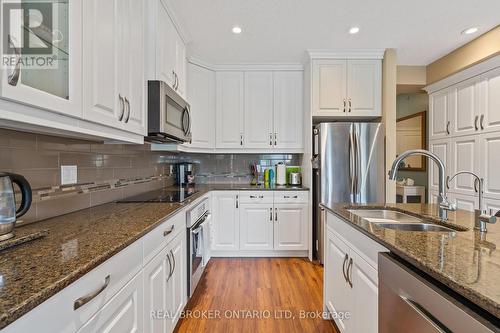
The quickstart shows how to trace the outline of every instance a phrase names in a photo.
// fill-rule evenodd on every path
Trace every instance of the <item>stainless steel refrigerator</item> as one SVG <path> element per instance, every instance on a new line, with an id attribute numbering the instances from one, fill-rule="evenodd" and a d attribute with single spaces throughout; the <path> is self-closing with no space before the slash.
<path id="1" fill-rule="evenodd" d="M 333 122 L 335 123 L 320 123 L 313 128 L 313 234 L 315 247 L 314 256 L 318 261 L 323 262 L 324 246 L 323 242 L 324 230 L 324 214 L 319 207 L 319 203 L 385 203 L 385 162 L 384 131 L 381 123 Z"/>

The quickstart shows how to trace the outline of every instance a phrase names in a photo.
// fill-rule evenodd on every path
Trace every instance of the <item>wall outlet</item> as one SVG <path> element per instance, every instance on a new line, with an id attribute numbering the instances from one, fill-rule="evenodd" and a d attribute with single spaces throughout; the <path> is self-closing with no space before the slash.
<path id="1" fill-rule="evenodd" d="M 77 166 L 75 165 L 62 165 L 61 168 L 61 185 L 74 184 L 78 183 L 77 182 Z"/>

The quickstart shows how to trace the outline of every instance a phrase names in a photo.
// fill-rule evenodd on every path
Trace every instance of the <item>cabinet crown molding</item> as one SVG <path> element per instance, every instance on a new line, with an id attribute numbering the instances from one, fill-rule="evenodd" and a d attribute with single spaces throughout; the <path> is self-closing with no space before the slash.
<path id="1" fill-rule="evenodd" d="M 223 64 L 212 64 L 201 59 L 196 57 L 191 56 L 188 60 L 189 63 L 214 71 L 303 71 L 304 69 L 303 65 L 299 63 L 245 63 Z"/>
<path id="2" fill-rule="evenodd" d="M 431 94 L 438 91 L 449 87 L 453 85 L 482 74 L 498 67 L 500 67 L 500 55 L 496 56 L 488 59 L 449 76 L 441 80 L 434 83 L 430 84 L 423 88 L 428 94 Z"/>
<path id="3" fill-rule="evenodd" d="M 317 59 L 383 59 L 385 51 L 385 49 L 356 49 L 334 50 L 315 50 L 311 49 L 306 51 L 306 55 L 307 61 Z"/>

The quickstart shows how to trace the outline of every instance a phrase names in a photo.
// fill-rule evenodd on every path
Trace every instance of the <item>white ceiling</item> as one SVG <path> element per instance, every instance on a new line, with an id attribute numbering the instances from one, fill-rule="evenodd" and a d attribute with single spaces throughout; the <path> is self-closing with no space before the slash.
<path id="1" fill-rule="evenodd" d="M 189 37 L 189 48 L 193 55 L 213 64 L 232 63 L 269 63 L 280 62 L 295 63 L 303 61 L 305 49 L 334 49 L 398 48 L 398 63 L 402 65 L 426 65 L 492 28 L 500 23 L 500 0 L 411 0 L 216 0 L 170 0 L 173 11 Z M 462 35 L 461 31 L 472 26 L 480 26 L 480 32 L 469 36 Z M 353 24 L 362 28 L 358 35 L 349 35 L 347 31 Z M 234 35 L 231 31 L 232 25 L 240 25 L 243 29 L 242 35 Z"/>

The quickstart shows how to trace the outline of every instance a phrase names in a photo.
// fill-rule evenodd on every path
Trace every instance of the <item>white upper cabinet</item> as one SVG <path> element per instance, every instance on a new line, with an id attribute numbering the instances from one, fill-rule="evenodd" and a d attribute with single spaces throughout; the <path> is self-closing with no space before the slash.
<path id="1" fill-rule="evenodd" d="M 382 70 L 381 61 L 367 60 L 347 60 L 347 111 L 348 115 L 372 117 L 370 116 L 382 116 L 381 106 L 382 90 Z"/>
<path id="2" fill-rule="evenodd" d="M 274 148 L 286 148 L 299 149 L 303 148 L 303 133 L 304 113 L 303 90 L 303 71 L 276 71 L 274 74 L 274 119 L 273 123 L 274 131 Z"/>
<path id="3" fill-rule="evenodd" d="M 480 120 L 480 126 L 483 131 L 488 132 L 500 130 L 500 68 L 497 68 L 482 75 L 482 83 L 481 97 L 484 102 L 484 107 L 482 108 L 482 112 Z"/>
<path id="4" fill-rule="evenodd" d="M 171 13 L 163 0 L 152 0 L 147 2 L 147 45 L 146 49 L 148 50 L 147 61 L 148 67 L 147 71 L 149 80 L 160 80 L 165 82 L 169 85 L 181 95 L 185 98 L 187 84 L 186 83 L 186 51 L 185 44 L 171 17 Z"/>
<path id="5" fill-rule="evenodd" d="M 123 15 L 122 24 L 120 24 L 122 41 L 119 58 L 122 58 L 121 62 L 120 73 L 118 73 L 119 81 L 119 90 L 124 96 L 126 108 L 123 121 L 125 130 L 139 134 L 147 135 L 146 125 L 147 119 L 147 109 L 145 103 L 145 99 L 147 86 L 145 78 L 144 53 L 144 0 L 122 0 L 125 6 Z"/>
<path id="6" fill-rule="evenodd" d="M 303 85 L 303 71 L 281 70 L 279 71 L 217 71 L 216 76 L 216 110 L 216 148 L 251 149 L 259 149 L 267 151 L 279 149 L 284 151 L 291 150 L 301 150 L 303 146 Z"/>
<path id="7" fill-rule="evenodd" d="M 450 97 L 449 90 L 444 90 L 446 91 L 441 91 L 434 94 L 430 95 L 429 99 L 430 111 L 430 136 L 431 140 L 445 137 L 450 134 L 450 121 L 448 109 L 449 109 Z"/>
<path id="8" fill-rule="evenodd" d="M 187 98 L 190 104 L 192 123 L 191 127 L 192 131 L 192 143 L 188 146 L 199 148 L 215 148 L 215 74 L 212 70 L 190 63 L 188 66 L 188 71 L 187 76 L 189 83 L 187 94 Z"/>
<path id="9" fill-rule="evenodd" d="M 217 72 L 216 75 L 216 129 L 216 148 L 242 148 L 245 142 L 244 133 L 244 72 L 236 72 L 228 71 L 226 72 Z"/>
<path id="10" fill-rule="evenodd" d="M 84 118 L 90 121 L 142 135 L 146 134 L 146 109 L 144 103 L 145 86 L 143 70 L 143 5 L 143 1 L 128 0 L 124 1 L 112 0 L 99 1 L 95 0 L 84 1 L 84 65 L 86 69 L 84 75 Z"/>
<path id="11" fill-rule="evenodd" d="M 449 131 L 451 135 L 465 135 L 472 134 L 479 130 L 479 106 L 479 83 L 477 78 L 474 78 L 461 83 L 455 87 L 452 88 L 449 94 L 450 102 L 450 109 L 451 114 L 449 115 L 451 124 Z"/>
<path id="12" fill-rule="evenodd" d="M 382 65 L 381 60 L 342 60 L 332 59 L 330 60 L 313 60 L 312 71 L 312 90 L 313 116 L 320 117 L 378 117 L 382 115 L 381 103 L 382 87 Z"/>
<path id="13" fill-rule="evenodd" d="M 313 66 L 312 82 L 313 86 L 313 115 L 318 116 L 330 116 L 334 115 L 339 116 L 344 116 L 346 109 L 347 83 L 347 62 L 344 60 L 315 60 Z"/>
<path id="14" fill-rule="evenodd" d="M 121 127 L 125 109 L 124 97 L 118 91 L 118 75 L 122 65 L 118 60 L 118 54 L 122 51 L 120 46 L 122 38 L 116 38 L 120 35 L 119 18 L 120 12 L 116 10 L 119 0 L 90 0 L 84 2 L 83 10 L 84 24 L 84 42 L 83 55 L 85 72 L 84 79 L 84 118 L 113 127 Z M 119 7 L 123 10 L 123 4 Z"/>
<path id="15" fill-rule="evenodd" d="M 272 148 L 274 136 L 273 125 L 273 72 L 252 72 L 245 72 L 244 94 L 245 114 L 244 120 L 245 148 L 258 148 L 267 147 Z"/>
<path id="16" fill-rule="evenodd" d="M 54 27 L 62 38 L 60 41 L 51 41 L 47 44 L 32 32 L 28 32 L 20 27 L 16 29 L 12 26 L 7 43 L 12 51 L 12 57 L 16 60 L 34 56 L 30 52 L 30 45 L 22 45 L 21 42 L 28 33 L 30 42 L 49 46 L 43 49 L 49 53 L 40 56 L 39 60 L 47 63 L 49 67 L 41 68 L 27 67 L 16 61 L 19 66 L 1 70 L 1 96 L 7 99 L 70 116 L 81 117 L 82 113 L 82 8 L 82 0 L 62 2 L 54 2 L 52 8 Z M 23 22 L 22 18 L 11 17 L 12 22 Z M 22 15 L 23 11 L 11 11 L 10 15 Z M 2 49 L 2 54 L 10 54 L 9 50 Z M 109 20 L 114 20 L 112 15 Z"/>

